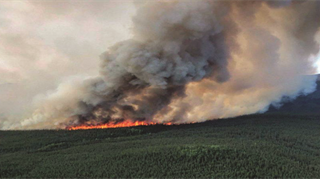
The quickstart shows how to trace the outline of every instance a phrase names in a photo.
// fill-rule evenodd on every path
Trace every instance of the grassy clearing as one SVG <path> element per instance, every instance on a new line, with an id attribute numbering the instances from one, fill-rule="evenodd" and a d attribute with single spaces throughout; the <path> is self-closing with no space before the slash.
<path id="1" fill-rule="evenodd" d="M 215 121 L 211 121 L 199 124 L 172 126 L 145 126 L 130 128 L 107 129 L 101 130 L 71 131 L 0 131 L 0 178 L 51 177 L 55 178 L 68 177 L 73 178 L 78 177 L 83 178 L 102 177 L 129 178 L 142 177 L 147 178 L 164 177 L 169 178 L 178 177 L 182 178 L 191 177 L 279 177 L 293 178 L 310 177 L 316 178 L 320 176 L 320 116 L 268 114 L 270 115 L 255 115 Z"/>

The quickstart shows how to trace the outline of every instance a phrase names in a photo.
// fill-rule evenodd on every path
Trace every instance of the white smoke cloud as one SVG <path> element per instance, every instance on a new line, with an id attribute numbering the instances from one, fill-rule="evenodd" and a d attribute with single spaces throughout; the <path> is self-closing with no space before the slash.
<path id="1" fill-rule="evenodd" d="M 81 78 L 72 80 L 60 85 L 56 91 L 37 98 L 39 108 L 34 113 L 32 117 L 22 120 L 18 123 L 12 123 L 6 119 L 3 129 L 18 128 L 56 128 L 95 121 L 96 123 L 122 119 L 143 120 L 149 120 L 157 122 L 174 122 L 178 123 L 203 121 L 210 119 L 228 117 L 266 111 L 270 104 L 278 104 L 283 97 L 294 98 L 302 94 L 308 94 L 315 89 L 315 78 L 303 76 L 314 71 L 310 57 L 319 52 L 319 46 L 314 39 L 320 25 L 317 19 L 320 14 L 320 3 L 313 1 L 300 2 L 282 1 L 223 1 L 203 0 L 199 1 L 185 0 L 160 0 L 158 1 L 136 1 L 137 12 L 132 21 L 132 38 L 114 45 L 107 51 L 101 55 L 100 73 L 98 77 L 85 79 Z M 75 48 L 68 53 L 76 54 L 78 50 Z M 58 46 L 63 47 L 64 41 Z M 48 6 L 54 8 L 54 3 Z M 98 8 L 98 13 L 104 9 Z"/>
<path id="2" fill-rule="evenodd" d="M 99 60 L 97 56 L 109 46 L 117 42 L 128 38 L 131 36 L 128 30 L 131 25 L 130 18 L 135 11 L 134 7 L 130 1 L 124 4 L 116 1 L 109 1 L 105 2 L 97 1 L 78 1 L 74 0 L 58 1 L 44 1 L 32 0 L 24 1 L 20 1 L 0 1 L 0 8 L 0 113 L 0 128 L 5 128 L 1 123 L 4 122 L 4 118 L 10 118 L 9 122 L 13 124 L 19 124 L 22 119 L 30 115 L 34 108 L 33 102 L 35 97 L 40 94 L 44 94 L 49 90 L 54 90 L 61 82 L 65 81 L 72 76 L 97 76 Z"/>

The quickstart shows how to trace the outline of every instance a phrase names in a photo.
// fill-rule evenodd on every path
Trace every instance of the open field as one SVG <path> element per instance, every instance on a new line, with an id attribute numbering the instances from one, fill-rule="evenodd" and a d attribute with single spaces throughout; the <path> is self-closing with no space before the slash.
<path id="1" fill-rule="evenodd" d="M 143 126 L 139 127 L 98 130 L 70 131 L 0 131 L 0 178 L 13 177 L 84 177 L 142 177 L 146 178 L 153 177 L 279 177 L 293 178 L 298 177 L 320 177 L 320 115 L 293 115 L 265 114 L 263 115 L 253 115 L 189 125 L 171 126 Z"/>

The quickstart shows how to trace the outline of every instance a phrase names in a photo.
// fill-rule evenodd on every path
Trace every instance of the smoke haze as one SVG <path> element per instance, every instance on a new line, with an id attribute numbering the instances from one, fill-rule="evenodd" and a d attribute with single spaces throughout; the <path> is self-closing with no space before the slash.
<path id="1" fill-rule="evenodd" d="M 135 9 L 131 2 L 124 3 L 109 0 L 105 2 L 97 1 L 79 1 L 75 0 L 57 1 L 49 1 L 29 0 L 27 1 L 1 1 L 0 4 L 0 118 L 0 128 L 6 129 L 12 125 L 21 126 L 20 122 L 25 118 L 30 117 L 33 111 L 37 108 L 35 99 L 40 95 L 44 95 L 56 89 L 59 84 L 77 76 L 94 76 L 98 75 L 99 55 L 112 44 L 130 37 L 129 29 L 131 25 L 131 21 L 130 16 L 135 13 Z M 127 14 L 123 14 L 124 10 Z"/>
<path id="2" fill-rule="evenodd" d="M 313 63 L 319 51 L 320 3 L 316 1 L 271 1 L 257 0 L 247 1 L 181 0 L 164 0 L 126 2 L 117 6 L 116 0 L 94 5 L 97 1 L 85 2 L 66 1 L 63 7 L 57 2 L 28 1 L 27 6 L 37 10 L 40 14 L 45 12 L 38 21 L 43 22 L 51 21 L 51 24 L 43 27 L 32 27 L 26 36 L 11 37 L 10 25 L 3 25 L 0 31 L 4 38 L 9 38 L 6 43 L 1 43 L 5 57 L 17 59 L 17 55 L 26 60 L 19 62 L 23 70 L 11 66 L 4 60 L 0 73 L 4 73 L 5 83 L 13 83 L 17 79 L 23 79 L 26 73 L 31 76 L 31 71 L 36 73 L 28 79 L 36 81 L 32 86 L 39 89 L 30 94 L 27 90 L 20 93 L 21 99 L 16 102 L 25 105 L 32 99 L 36 108 L 29 117 L 5 117 L 0 123 L 2 129 L 63 128 L 70 125 L 95 124 L 129 119 L 134 121 L 141 120 L 163 123 L 169 122 L 180 123 L 197 122 L 213 119 L 229 117 L 266 111 L 270 105 L 280 105 L 282 97 L 293 99 L 300 95 L 305 95 L 314 92 L 316 77 L 308 77 L 304 75 L 315 73 Z M 74 23 L 83 25 L 83 30 L 76 30 L 74 25 L 57 31 L 65 31 L 59 40 L 51 39 L 52 28 L 57 29 L 58 23 L 65 23 L 70 17 Z M 101 34 L 113 32 L 108 28 L 112 22 L 120 22 L 131 29 L 126 36 L 115 30 L 115 34 L 119 33 L 119 37 L 113 34 L 101 39 Z M 100 69 L 95 68 L 97 64 L 93 56 L 98 51 L 107 46 L 111 47 L 100 55 Z M 29 35 L 36 32 L 49 39 L 43 41 L 36 41 Z M 21 111 L 11 104 L 5 105 L 6 111 Z M 119 39 L 124 40 L 111 46 L 106 39 L 114 36 L 118 38 L 108 41 L 114 43 Z M 42 43 L 54 41 L 55 47 L 43 45 Z M 59 82 L 58 89 L 45 93 L 47 89 L 51 89 Z M 38 64 L 43 68 L 41 73 L 34 69 Z M 61 15 L 61 20 L 54 21 L 57 12 Z M 71 38 L 65 34 L 73 34 L 78 38 Z M 82 74 L 75 77 L 63 78 L 75 74 Z M 21 102 L 26 96 L 30 95 L 26 102 Z M 130 21 L 130 12 L 135 13 Z M 25 8 L 17 12 L 23 12 L 29 9 Z M 124 18 L 123 12 L 129 13 Z M 8 96 L 6 101 L 13 101 Z M 20 38 L 25 43 L 19 43 Z M 88 24 L 93 25 L 89 29 Z"/>

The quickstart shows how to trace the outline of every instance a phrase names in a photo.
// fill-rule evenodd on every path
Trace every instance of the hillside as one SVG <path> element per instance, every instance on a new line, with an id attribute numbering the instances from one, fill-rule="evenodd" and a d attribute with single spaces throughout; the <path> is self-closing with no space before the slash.
<path id="1" fill-rule="evenodd" d="M 300 96 L 296 99 L 292 101 L 284 101 L 282 106 L 280 108 L 270 107 L 268 113 L 273 113 L 284 114 L 282 113 L 289 114 L 320 114 L 320 80 L 318 80 L 317 85 L 316 91 L 306 96 Z M 317 78 L 320 79 L 320 76 Z"/>
<path id="2" fill-rule="evenodd" d="M 197 124 L 173 126 L 145 126 L 130 128 L 123 128 L 99 130 L 61 131 L 0 131 L 0 178 L 11 178 L 42 177 L 59 178 L 63 177 L 74 178 L 84 178 L 103 177 L 110 178 L 119 177 L 124 178 L 177 177 L 181 178 L 200 177 L 273 177 L 300 178 L 304 177 L 315 178 L 320 176 L 320 141 L 319 134 L 320 120 L 319 116 L 264 114 L 239 117 L 238 118 L 204 122 Z"/>
<path id="3" fill-rule="evenodd" d="M 244 116 L 230 119 L 217 120 L 194 124 L 167 126 L 161 125 L 111 129 L 67 131 L 63 130 L 13 131 L 0 131 L 0 178 L 35 178 L 42 177 L 59 178 L 63 177 L 74 178 L 160 178 L 172 178 L 211 177 L 218 178 L 225 177 L 232 178 L 239 177 L 255 178 L 253 177 L 264 178 L 268 177 L 275 178 L 281 177 L 290 178 L 316 178 L 320 176 L 320 140 L 319 136 L 320 118 L 320 81 L 317 90 L 308 96 L 300 96 L 296 100 L 284 102 L 282 107 L 278 109 L 273 107 L 265 114 Z"/>

